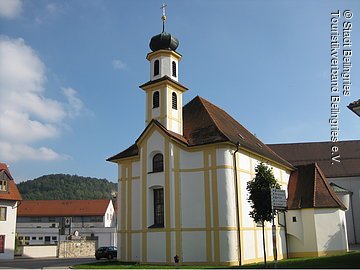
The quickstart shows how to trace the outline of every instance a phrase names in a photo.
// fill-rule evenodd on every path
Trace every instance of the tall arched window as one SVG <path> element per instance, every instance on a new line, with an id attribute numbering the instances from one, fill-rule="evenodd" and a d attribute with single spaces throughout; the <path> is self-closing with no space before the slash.
<path id="1" fill-rule="evenodd" d="M 155 108 L 159 107 L 159 92 L 157 91 L 156 90 L 153 94 L 153 108 Z"/>
<path id="2" fill-rule="evenodd" d="M 155 189 L 153 190 L 154 204 L 154 225 L 151 227 L 164 227 L 164 189 L 162 188 L 158 188 L 160 189 Z"/>
<path id="3" fill-rule="evenodd" d="M 153 172 L 162 172 L 163 170 L 163 155 L 160 153 L 156 154 L 153 158 Z"/>
<path id="4" fill-rule="evenodd" d="M 154 63 L 154 76 L 158 75 L 159 73 L 159 60 L 155 60 Z"/>
<path id="5" fill-rule="evenodd" d="M 176 77 L 177 76 L 177 72 L 176 63 L 175 61 L 172 61 L 172 76 Z"/>
<path id="6" fill-rule="evenodd" d="M 177 95 L 174 91 L 172 94 L 172 108 L 176 110 L 177 110 Z"/>

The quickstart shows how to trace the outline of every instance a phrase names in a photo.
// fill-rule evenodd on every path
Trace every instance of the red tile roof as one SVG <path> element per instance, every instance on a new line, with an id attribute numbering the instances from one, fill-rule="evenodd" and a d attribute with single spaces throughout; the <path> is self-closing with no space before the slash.
<path id="1" fill-rule="evenodd" d="M 258 139 L 244 127 L 223 110 L 203 98 L 197 96 L 183 107 L 183 136 L 167 130 L 167 129 L 156 120 L 152 120 L 142 134 L 147 130 L 153 122 L 171 137 L 188 146 L 189 147 L 224 142 L 230 142 L 236 145 L 239 141 L 241 147 L 251 151 L 283 165 L 289 168 L 293 168 L 292 165 L 277 154 L 270 148 Z M 125 150 L 111 157 L 106 161 L 114 161 L 123 158 L 138 155 L 138 148 L 136 143 Z"/>
<path id="2" fill-rule="evenodd" d="M 288 209 L 317 208 L 341 208 L 342 210 L 346 210 L 345 206 L 342 204 L 326 179 L 320 168 L 315 162 L 311 164 L 297 166 L 297 170 L 291 173 L 289 182 L 288 187 Z"/>
<path id="3" fill-rule="evenodd" d="M 328 142 L 295 143 L 281 144 L 267 144 L 270 148 L 288 161 L 294 166 L 317 162 L 322 169 L 327 178 L 341 177 L 360 176 L 360 140 L 353 140 L 349 141 L 341 141 L 336 143 Z M 340 156 L 340 162 L 332 161 L 331 147 L 335 145 L 338 147 Z"/>
<path id="4" fill-rule="evenodd" d="M 4 172 L 8 176 L 10 180 L 8 182 L 8 190 L 5 192 L 0 192 L 0 200 L 6 200 L 17 201 L 21 201 L 22 199 L 22 198 L 17 187 L 15 182 L 12 177 L 10 172 L 8 169 L 7 165 L 3 163 L 0 163 L 0 172 Z"/>
<path id="5" fill-rule="evenodd" d="M 20 205 L 18 209 L 17 215 L 23 217 L 30 216 L 34 216 L 38 217 L 43 216 L 103 216 L 105 213 L 111 200 L 24 200 Z"/>

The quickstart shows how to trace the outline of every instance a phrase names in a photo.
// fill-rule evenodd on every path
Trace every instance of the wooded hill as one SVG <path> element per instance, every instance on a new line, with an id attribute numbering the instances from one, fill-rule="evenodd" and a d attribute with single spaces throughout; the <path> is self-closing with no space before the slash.
<path id="1" fill-rule="evenodd" d="M 117 191 L 117 183 L 110 182 L 106 179 L 102 179 L 63 174 L 52 174 L 50 175 L 45 175 L 35 179 L 22 182 L 16 185 L 18 188 L 24 200 L 65 200 L 98 199 L 111 199 L 113 192 Z"/>

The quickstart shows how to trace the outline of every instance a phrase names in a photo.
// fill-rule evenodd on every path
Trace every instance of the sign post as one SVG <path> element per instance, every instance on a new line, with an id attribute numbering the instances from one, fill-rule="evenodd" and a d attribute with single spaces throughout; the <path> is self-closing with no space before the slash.
<path id="1" fill-rule="evenodd" d="M 287 204 L 285 190 L 275 189 L 271 189 L 271 197 L 272 217 L 272 232 L 273 248 L 273 252 L 275 263 L 277 260 L 277 253 L 276 234 L 275 215 L 275 210 L 282 210 L 286 209 Z"/>

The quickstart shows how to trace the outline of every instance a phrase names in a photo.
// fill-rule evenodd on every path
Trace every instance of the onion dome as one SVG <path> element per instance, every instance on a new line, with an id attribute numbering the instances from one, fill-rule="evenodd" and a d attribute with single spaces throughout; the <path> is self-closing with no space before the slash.
<path id="1" fill-rule="evenodd" d="M 157 35 L 152 37 L 149 46 L 150 48 L 153 52 L 156 51 L 164 49 L 167 50 L 171 50 L 175 51 L 177 48 L 179 44 L 179 43 L 178 39 L 169 33 L 163 31 L 163 32 Z"/>

